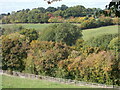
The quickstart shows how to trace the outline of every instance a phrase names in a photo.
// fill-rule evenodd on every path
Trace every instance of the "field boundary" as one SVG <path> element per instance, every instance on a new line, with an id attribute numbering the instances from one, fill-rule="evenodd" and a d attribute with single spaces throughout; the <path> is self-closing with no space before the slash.
<path id="1" fill-rule="evenodd" d="M 26 73 L 17 72 L 13 71 L 12 72 L 5 70 L 0 70 L 0 74 L 2 75 L 15 76 L 22 78 L 39 79 L 37 80 L 47 80 L 48 81 L 61 83 L 64 84 L 62 83 L 66 84 L 70 84 L 80 86 L 86 86 L 96 88 L 111 88 L 120 89 L 120 87 L 118 86 L 108 85 L 95 83 L 87 82 L 80 81 L 68 79 L 57 78 L 46 76 L 37 75 Z"/>

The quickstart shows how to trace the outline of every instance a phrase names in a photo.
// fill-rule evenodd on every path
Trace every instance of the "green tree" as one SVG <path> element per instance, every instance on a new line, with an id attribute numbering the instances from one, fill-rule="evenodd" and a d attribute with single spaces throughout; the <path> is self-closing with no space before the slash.
<path id="1" fill-rule="evenodd" d="M 71 16 L 75 17 L 84 16 L 85 15 L 84 11 L 85 13 L 85 7 L 80 5 L 76 5 L 78 6 L 71 7 L 63 11 L 63 15 L 66 19 L 67 18 Z"/>
<path id="2" fill-rule="evenodd" d="M 55 12 L 57 9 L 53 7 L 49 7 L 45 10 L 48 12 Z"/>
<path id="3" fill-rule="evenodd" d="M 75 44 L 75 43 L 77 39 L 82 37 L 82 35 L 81 31 L 79 27 L 75 25 L 67 23 L 62 23 L 64 24 L 55 24 L 48 27 L 44 30 L 43 31 L 41 35 L 41 38 L 40 39 L 44 41 L 48 41 L 63 42 L 67 44 L 67 45 L 71 45 Z"/>
<path id="4" fill-rule="evenodd" d="M 62 6 L 57 8 L 59 10 L 65 11 L 63 10 L 65 10 L 69 7 L 67 6 L 63 4 L 64 5 L 60 5 Z"/>

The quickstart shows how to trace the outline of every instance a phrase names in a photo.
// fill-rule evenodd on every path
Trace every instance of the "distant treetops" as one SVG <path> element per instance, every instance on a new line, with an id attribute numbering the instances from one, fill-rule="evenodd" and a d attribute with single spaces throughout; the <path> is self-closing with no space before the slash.
<path id="1" fill-rule="evenodd" d="M 114 11 L 115 14 L 115 16 L 120 17 L 120 0 L 113 0 L 108 4 L 110 5 L 106 5 L 106 9 L 107 7 L 109 11 L 110 10 Z M 56 1 L 62 1 L 60 0 L 45 0 L 43 1 L 47 1 L 48 4 L 50 4 Z M 114 10 L 113 9 L 114 7 Z"/>

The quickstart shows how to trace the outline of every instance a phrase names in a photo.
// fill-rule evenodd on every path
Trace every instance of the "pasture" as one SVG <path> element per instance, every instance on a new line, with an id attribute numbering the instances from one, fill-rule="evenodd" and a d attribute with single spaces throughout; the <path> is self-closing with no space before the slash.
<path id="1" fill-rule="evenodd" d="M 86 40 L 91 39 L 89 38 L 100 36 L 98 35 L 109 34 L 113 34 L 118 33 L 118 26 L 116 25 L 110 25 L 112 26 L 107 26 L 96 28 L 90 29 L 86 29 L 82 31 L 83 35 L 83 39 Z M 35 29 L 39 32 L 40 32 L 48 26 L 52 24 L 4 24 L 6 25 L 2 25 L 2 27 L 9 27 L 9 28 L 13 26 L 19 26 L 17 25 L 22 26 L 25 28 Z M 79 26 L 78 23 L 77 25 Z"/>
<path id="2" fill-rule="evenodd" d="M 82 34 L 83 32 L 83 39 L 86 40 L 90 39 L 90 38 L 99 36 L 105 34 L 113 34 L 118 33 L 118 26 L 116 25 L 112 25 L 114 26 L 108 26 L 96 28 L 92 29 L 89 29 L 83 30 Z"/>

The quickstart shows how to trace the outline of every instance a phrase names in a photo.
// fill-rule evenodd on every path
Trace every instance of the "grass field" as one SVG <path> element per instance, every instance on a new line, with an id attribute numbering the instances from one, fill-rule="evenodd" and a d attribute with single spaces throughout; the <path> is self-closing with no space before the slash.
<path id="1" fill-rule="evenodd" d="M 118 33 L 118 26 L 116 25 L 112 26 L 108 26 L 102 27 L 91 29 L 89 29 L 83 30 L 83 39 L 86 40 L 91 39 L 89 38 L 100 36 L 98 35 L 109 34 L 113 34 Z"/>
<path id="2" fill-rule="evenodd" d="M 27 28 L 30 29 L 28 28 L 32 29 L 36 29 L 37 31 L 41 31 L 48 26 L 52 24 L 4 24 L 1 26 L 6 27 L 11 27 L 16 25 L 21 26 L 25 27 L 23 28 Z"/>
<path id="3" fill-rule="evenodd" d="M 27 78 L 22 78 L 9 76 L 3 75 L 2 78 L 2 84 L 3 88 L 88 88 L 90 87 L 81 86 L 77 86 L 73 85 L 63 84 L 52 82 L 47 81 L 43 80 L 41 80 L 33 79 L 35 80 Z M 1 78 L 1 74 L 0 76 Z"/>
<path id="4" fill-rule="evenodd" d="M 86 40 L 91 39 L 89 38 L 95 37 L 99 35 L 106 34 L 113 34 L 118 33 L 118 26 L 116 25 L 112 25 L 112 26 L 98 27 L 100 28 L 89 29 L 83 30 L 82 34 L 83 32 L 83 39 Z M 41 31 L 45 28 L 51 24 L 18 24 L 16 25 L 20 25 L 26 28 L 33 28 L 40 32 Z M 6 24 L 1 26 L 5 27 L 10 27 L 14 25 L 15 24 Z M 78 26 L 79 26 L 79 25 L 78 24 Z"/>

